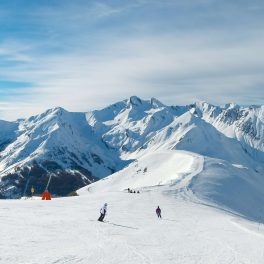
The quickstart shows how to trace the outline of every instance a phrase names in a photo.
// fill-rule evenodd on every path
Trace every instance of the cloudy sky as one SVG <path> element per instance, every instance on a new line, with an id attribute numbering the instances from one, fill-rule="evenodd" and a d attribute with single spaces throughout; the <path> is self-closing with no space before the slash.
<path id="1" fill-rule="evenodd" d="M 61 106 L 71 111 L 87 111 L 103 107 L 134 95 L 147 99 L 154 96 L 166 104 L 175 105 L 191 103 L 198 100 L 202 100 L 217 104 L 232 102 L 245 105 L 254 104 L 263 104 L 264 94 L 264 0 L 100 0 L 96 1 L 86 0 L 47 0 L 43 1 L 29 0 L 0 0 L 0 118 L 10 120 L 35 114 L 55 106 Z"/>

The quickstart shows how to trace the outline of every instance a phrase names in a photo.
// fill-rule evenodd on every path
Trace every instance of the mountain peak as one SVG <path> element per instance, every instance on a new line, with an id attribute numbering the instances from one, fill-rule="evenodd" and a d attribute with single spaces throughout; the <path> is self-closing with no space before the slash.
<path id="1" fill-rule="evenodd" d="M 228 103 L 224 105 L 224 108 L 227 109 L 232 109 L 239 108 L 239 107 L 236 103 L 230 102 L 232 103 Z"/>
<path id="2" fill-rule="evenodd" d="M 56 107 L 52 108 L 48 110 L 50 113 L 54 113 L 59 114 L 66 113 L 67 112 L 64 108 L 60 107 Z"/>
<path id="3" fill-rule="evenodd" d="M 151 98 L 150 102 L 151 102 L 152 107 L 157 108 L 164 107 L 164 104 L 163 104 L 158 100 L 155 98 Z"/>
<path id="4" fill-rule="evenodd" d="M 55 107 L 53 108 L 47 110 L 47 111 L 40 115 L 41 118 L 45 118 L 50 116 L 51 117 L 58 117 L 63 116 L 68 113 L 68 111 L 61 107 Z"/>
<path id="5" fill-rule="evenodd" d="M 130 104 L 133 105 L 137 106 L 142 104 L 142 101 L 139 97 L 135 96 L 131 96 L 129 100 Z"/>

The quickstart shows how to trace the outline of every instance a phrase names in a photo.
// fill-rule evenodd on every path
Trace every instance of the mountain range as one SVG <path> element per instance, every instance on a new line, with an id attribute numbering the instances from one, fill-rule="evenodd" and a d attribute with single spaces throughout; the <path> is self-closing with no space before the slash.
<path id="1" fill-rule="evenodd" d="M 229 184 L 231 194 L 235 187 L 232 182 L 240 172 L 248 181 L 264 177 L 264 106 L 249 106 L 245 107 L 234 104 L 227 104 L 223 106 L 217 106 L 204 102 L 198 102 L 184 106 L 167 106 L 156 99 L 144 100 L 132 95 L 129 99 L 118 102 L 100 110 L 91 111 L 84 113 L 69 112 L 59 107 L 50 109 L 43 113 L 26 119 L 20 119 L 14 122 L 0 121 L 0 198 L 16 198 L 30 194 L 30 187 L 34 186 L 36 193 L 41 193 L 48 187 L 49 191 L 55 195 L 64 196 L 82 187 L 126 168 L 134 162 L 154 153 L 180 150 L 194 153 L 219 164 L 218 173 L 214 181 L 206 181 L 206 192 L 199 178 L 188 187 L 202 196 L 206 196 L 213 184 Z M 226 179 L 225 170 L 228 166 L 234 169 L 232 176 L 228 177 L 228 182 L 224 183 Z M 218 199 L 220 194 L 223 204 L 226 197 L 219 193 L 215 196 L 210 192 L 212 200 Z M 207 174 L 210 170 L 210 162 L 207 163 Z M 50 183 L 47 187 L 50 176 Z"/>

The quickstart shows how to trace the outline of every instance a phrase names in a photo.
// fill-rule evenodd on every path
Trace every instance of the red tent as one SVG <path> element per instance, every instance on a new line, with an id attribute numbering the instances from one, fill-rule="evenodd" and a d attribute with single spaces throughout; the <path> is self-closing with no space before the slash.
<path id="1" fill-rule="evenodd" d="M 42 195 L 42 200 L 51 200 L 51 194 L 47 191 L 45 191 Z"/>

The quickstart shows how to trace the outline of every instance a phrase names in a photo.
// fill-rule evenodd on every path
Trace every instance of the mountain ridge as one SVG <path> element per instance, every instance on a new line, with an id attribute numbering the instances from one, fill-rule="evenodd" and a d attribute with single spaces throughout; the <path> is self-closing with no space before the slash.
<path id="1" fill-rule="evenodd" d="M 264 151 L 264 106 L 255 106 L 243 107 L 233 104 L 227 104 L 222 107 L 213 105 L 202 101 L 184 106 L 167 106 L 155 98 L 144 100 L 136 96 L 132 96 L 128 99 L 121 101 L 99 110 L 84 112 L 70 112 L 60 107 L 50 109 L 41 114 L 13 122 L 0 121 L 1 128 L 0 137 L 0 194 L 7 198 L 18 198 L 24 193 L 29 195 L 29 190 L 24 189 L 28 184 L 36 186 L 37 192 L 41 193 L 45 188 L 48 178 L 52 174 L 50 189 L 55 194 L 65 196 L 70 192 L 122 169 L 134 160 L 150 152 L 177 149 L 191 151 L 202 155 L 236 162 L 245 166 L 250 166 L 258 171 L 263 171 Z"/>

